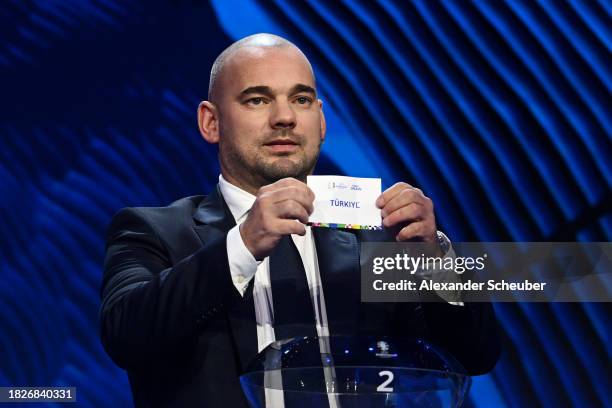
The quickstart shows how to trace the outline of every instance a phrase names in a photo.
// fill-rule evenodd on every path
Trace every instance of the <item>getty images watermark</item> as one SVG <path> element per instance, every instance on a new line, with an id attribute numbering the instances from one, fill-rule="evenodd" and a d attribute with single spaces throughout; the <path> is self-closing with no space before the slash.
<path id="1" fill-rule="evenodd" d="M 363 302 L 478 302 L 489 301 L 512 302 L 518 301 L 537 302 L 612 302 L 612 243 L 494 242 L 484 243 L 454 243 L 451 251 L 444 256 L 437 256 L 435 246 L 423 243 L 361 243 L 361 297 Z"/>

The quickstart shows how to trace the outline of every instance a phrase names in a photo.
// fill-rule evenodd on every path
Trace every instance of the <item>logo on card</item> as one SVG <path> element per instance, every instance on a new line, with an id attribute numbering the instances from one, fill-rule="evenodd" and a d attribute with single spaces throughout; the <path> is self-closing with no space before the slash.
<path id="1" fill-rule="evenodd" d="M 338 183 L 333 181 L 328 183 L 328 189 L 331 190 L 337 189 L 344 190 L 349 189 L 355 191 L 360 191 L 363 189 L 357 184 L 351 184 L 340 182 Z"/>

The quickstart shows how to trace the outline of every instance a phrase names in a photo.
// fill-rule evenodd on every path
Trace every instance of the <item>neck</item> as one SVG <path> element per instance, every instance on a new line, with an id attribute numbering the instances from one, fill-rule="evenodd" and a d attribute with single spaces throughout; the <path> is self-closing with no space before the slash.
<path id="1" fill-rule="evenodd" d="M 227 171 L 222 165 L 221 167 L 221 173 L 223 177 L 226 181 L 239 188 L 251 194 L 256 196 L 260 188 L 264 186 L 273 183 L 265 179 L 264 179 L 257 175 L 250 175 L 246 177 L 240 177 Z M 306 177 L 296 177 L 300 182 L 306 183 Z M 313 174 L 310 171 L 309 174 Z"/>
<path id="2" fill-rule="evenodd" d="M 235 177 L 230 173 L 227 172 L 222 169 L 221 173 L 223 177 L 226 181 L 239 188 L 253 195 L 257 195 L 258 190 L 263 185 L 258 185 L 250 183 L 244 181 L 239 178 Z"/>

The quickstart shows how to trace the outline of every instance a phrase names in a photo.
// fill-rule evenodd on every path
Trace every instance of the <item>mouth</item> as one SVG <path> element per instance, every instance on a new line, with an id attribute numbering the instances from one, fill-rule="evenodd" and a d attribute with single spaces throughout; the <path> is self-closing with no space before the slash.
<path id="1" fill-rule="evenodd" d="M 275 153 L 289 153 L 293 152 L 297 150 L 299 146 L 299 144 L 289 139 L 276 139 L 271 141 L 264 144 L 264 146 L 270 150 Z"/>

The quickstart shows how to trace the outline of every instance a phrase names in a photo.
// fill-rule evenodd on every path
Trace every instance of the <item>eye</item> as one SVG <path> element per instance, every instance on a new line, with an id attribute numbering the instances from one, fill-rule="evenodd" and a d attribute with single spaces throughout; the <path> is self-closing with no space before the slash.
<path id="1" fill-rule="evenodd" d="M 260 105 L 266 103 L 266 102 L 265 98 L 261 97 L 253 97 L 255 98 L 248 99 L 246 102 L 246 104 L 253 105 Z"/>
<path id="2" fill-rule="evenodd" d="M 309 104 L 312 102 L 311 98 L 304 96 L 300 96 L 296 98 L 296 102 L 301 105 L 304 105 Z"/>

